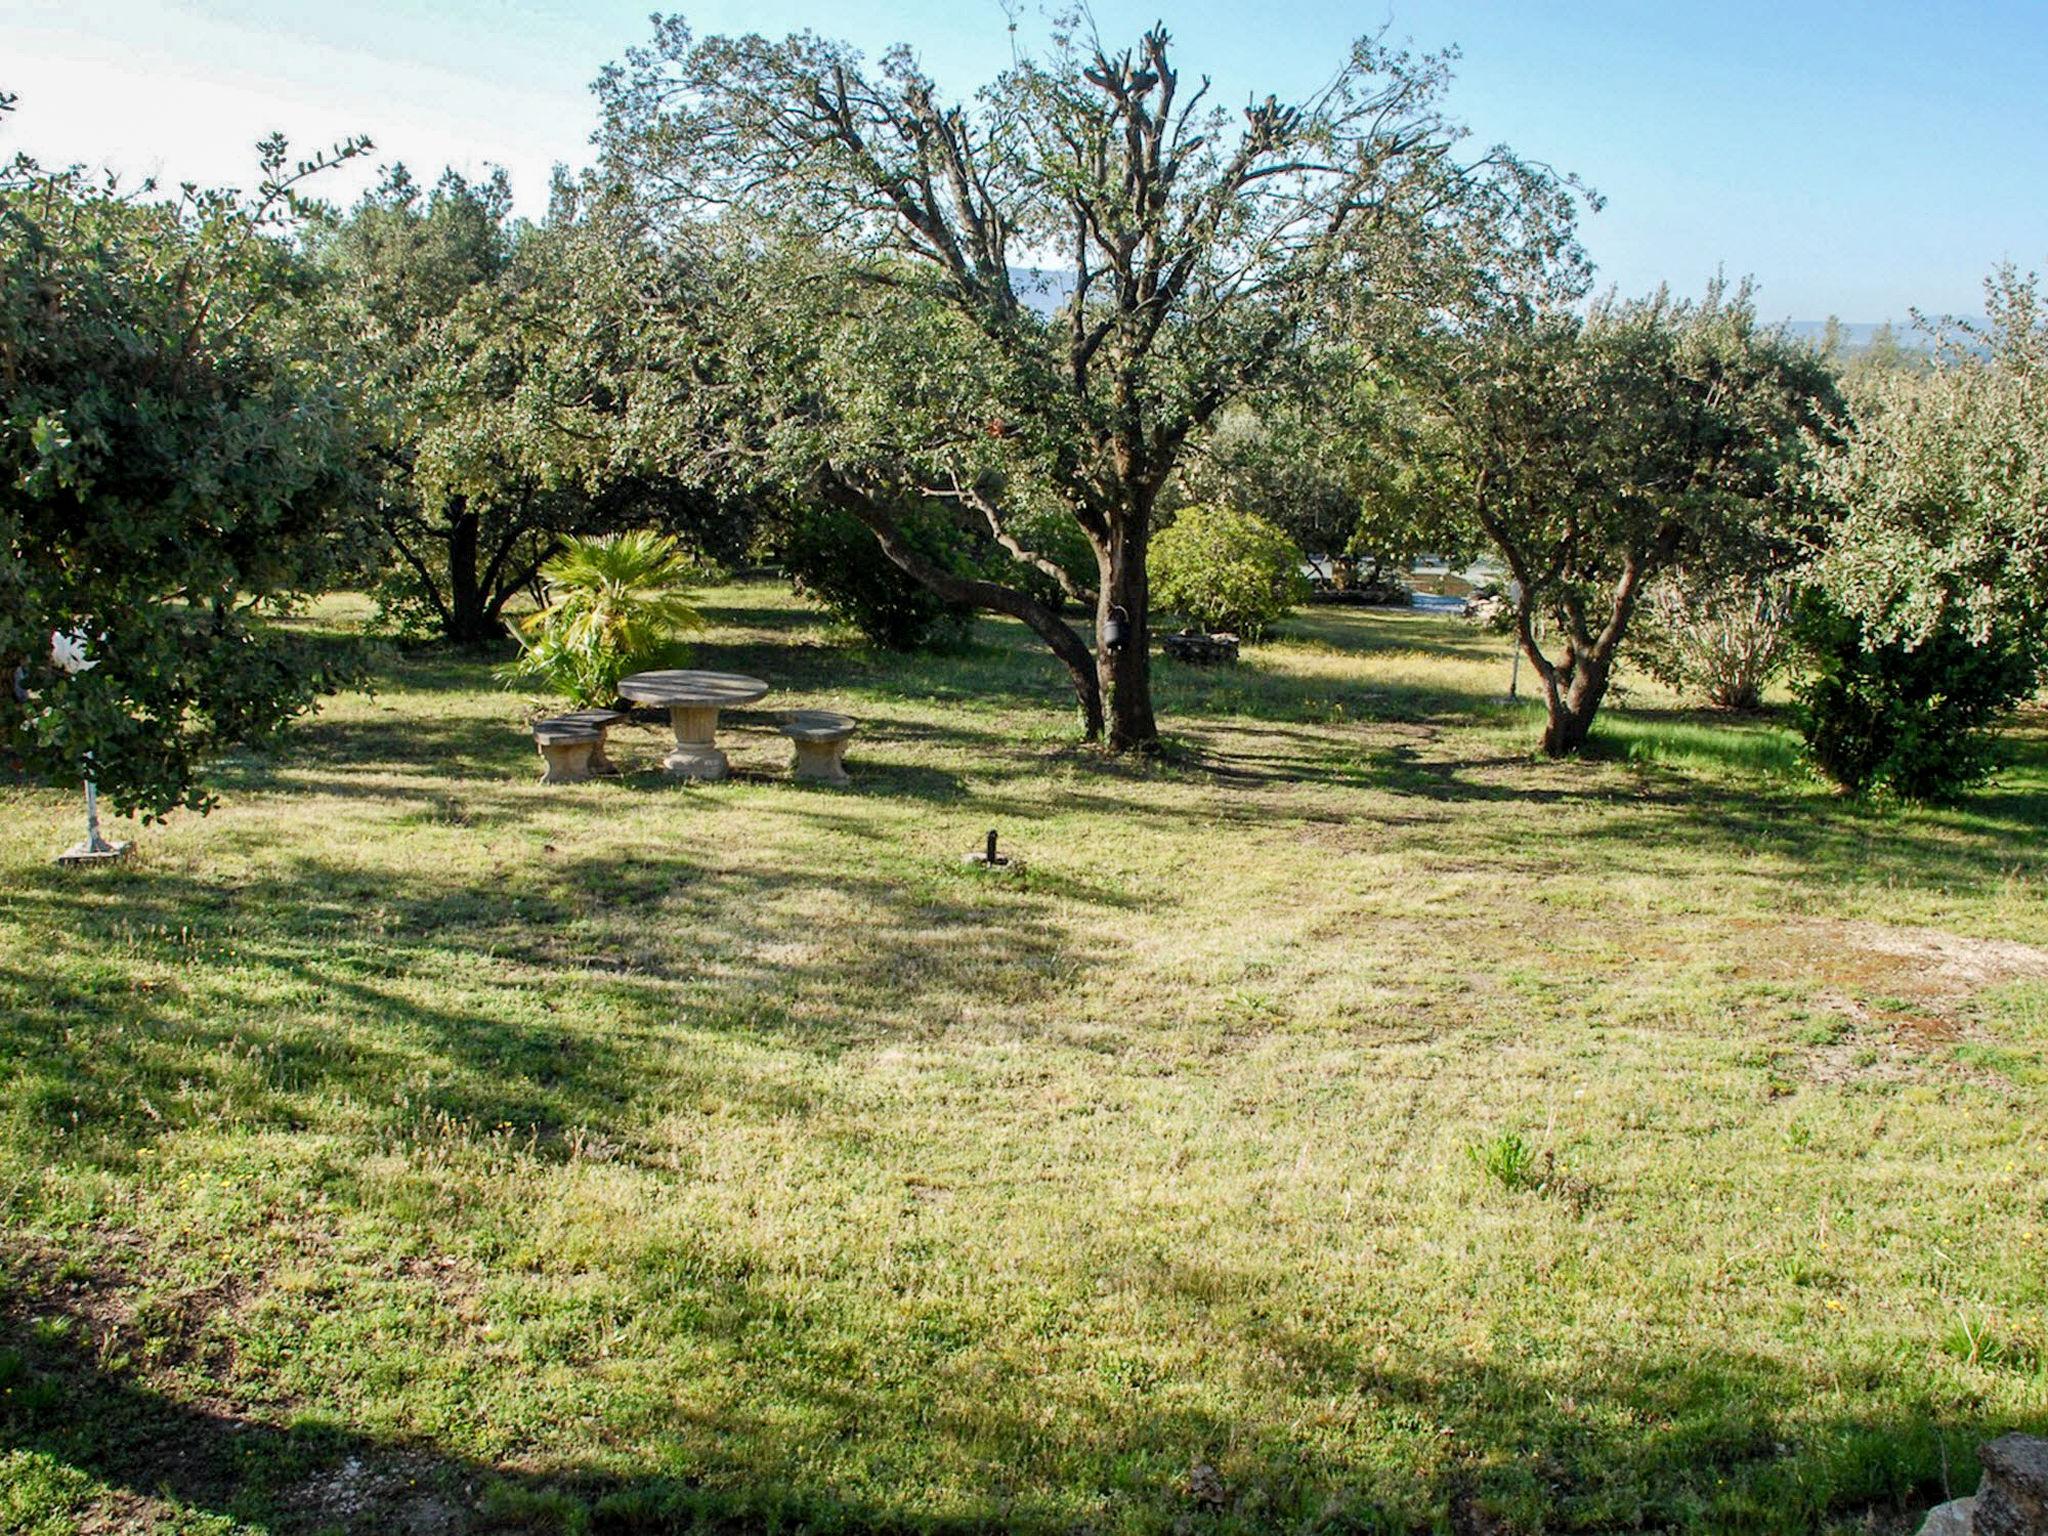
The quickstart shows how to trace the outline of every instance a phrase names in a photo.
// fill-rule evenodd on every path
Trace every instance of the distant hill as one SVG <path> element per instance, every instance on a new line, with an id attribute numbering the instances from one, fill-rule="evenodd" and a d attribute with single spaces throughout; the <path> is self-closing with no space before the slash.
<path id="1" fill-rule="evenodd" d="M 1909 319 L 1904 321 L 1880 322 L 1839 322 L 1844 346 L 1851 351 L 1859 350 L 1869 345 L 1872 339 L 1886 324 L 1890 324 L 1895 340 L 1901 348 L 1914 351 L 1932 351 L 1932 339 Z M 1789 334 L 1799 339 L 1818 342 L 1826 330 L 1826 321 L 1792 320 L 1783 322 Z"/>
<path id="2" fill-rule="evenodd" d="M 1012 280 L 1024 305 L 1041 315 L 1051 315 L 1071 296 L 1075 278 L 1070 270 L 1016 267 L 1011 270 Z M 1932 352 L 1933 340 L 1910 319 L 1887 322 L 1840 322 L 1844 350 L 1855 352 L 1867 347 L 1878 332 L 1888 323 L 1899 346 L 1909 351 Z M 1789 334 L 1798 339 L 1817 342 L 1826 331 L 1826 320 L 1790 320 L 1783 322 Z"/>

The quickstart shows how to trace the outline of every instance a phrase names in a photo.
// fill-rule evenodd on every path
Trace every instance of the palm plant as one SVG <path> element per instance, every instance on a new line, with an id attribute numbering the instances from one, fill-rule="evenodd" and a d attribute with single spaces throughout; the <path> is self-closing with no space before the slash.
<path id="1" fill-rule="evenodd" d="M 562 550 L 541 568 L 547 599 L 543 607 L 514 624 L 522 654 L 505 669 L 509 680 L 535 680 L 582 707 L 608 707 L 616 701 L 619 679 L 636 670 L 679 663 L 686 654 L 681 635 L 703 626 L 703 619 L 687 599 L 686 585 L 699 572 L 674 537 L 645 530 L 612 535 L 564 538 Z"/>

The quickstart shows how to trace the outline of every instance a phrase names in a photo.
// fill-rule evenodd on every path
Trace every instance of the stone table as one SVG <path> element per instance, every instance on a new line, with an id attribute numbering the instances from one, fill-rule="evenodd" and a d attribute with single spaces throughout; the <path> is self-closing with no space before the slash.
<path id="1" fill-rule="evenodd" d="M 673 778 L 722 780 L 729 774 L 728 756 L 714 745 L 719 709 L 755 702 L 770 691 L 767 682 L 740 674 L 685 669 L 642 672 L 627 677 L 619 683 L 620 696 L 635 703 L 669 708 L 676 746 L 664 759 L 664 768 Z"/>

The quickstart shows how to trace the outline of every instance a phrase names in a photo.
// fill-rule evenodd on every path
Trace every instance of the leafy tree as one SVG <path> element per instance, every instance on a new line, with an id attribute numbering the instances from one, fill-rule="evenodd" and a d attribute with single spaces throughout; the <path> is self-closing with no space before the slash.
<path id="1" fill-rule="evenodd" d="M 700 572 L 672 536 L 643 530 L 591 537 L 563 536 L 561 550 L 540 568 L 547 590 L 544 605 L 516 625 L 522 655 L 506 669 L 509 677 L 535 679 L 580 706 L 604 708 L 616 703 L 620 678 L 646 668 L 681 665 L 688 654 L 681 636 L 702 626 L 703 620 L 689 600 L 687 589 Z"/>
<path id="2" fill-rule="evenodd" d="M 1272 624 L 1306 596 L 1302 553 L 1284 531 L 1254 514 L 1227 507 L 1189 507 L 1158 535 L 1152 544 L 1150 578 L 1158 604 L 1209 630 L 1222 629 L 1250 641 L 1260 640 Z"/>
<path id="3" fill-rule="evenodd" d="M 1781 559 L 1818 514 L 1806 482 L 1811 443 L 1831 433 L 1838 408 L 1830 372 L 1811 350 L 1757 327 L 1748 291 L 1725 292 L 1717 285 L 1699 305 L 1660 296 L 1641 302 L 1602 302 L 1585 315 L 1536 307 L 1504 309 L 1476 326 L 1452 317 L 1409 358 L 1412 393 L 1394 398 L 1395 441 L 1424 462 L 1417 476 L 1440 493 L 1423 515 L 1452 545 L 1479 533 L 1499 551 L 1515 583 L 1514 626 L 1518 643 L 1538 675 L 1548 713 L 1543 750 L 1561 756 L 1583 746 L 1648 583 L 1681 563 L 1701 572 Z M 1554 655 L 1536 638 L 1540 619 L 1554 636 Z"/>
<path id="4" fill-rule="evenodd" d="M 2048 637 L 2048 323 L 2035 277 L 2001 268 L 1987 284 L 1987 325 L 1953 325 L 1942 340 L 1940 366 L 1923 375 L 1889 373 L 1860 394 L 1854 429 L 1819 459 L 1820 484 L 1845 510 L 1818 568 L 1818 581 L 1881 642 L 1915 643 L 1949 628 L 1982 643 L 1999 633 Z"/>
<path id="5" fill-rule="evenodd" d="M 0 736 L 7 758 L 48 783 L 93 778 L 119 808 L 156 818 L 181 805 L 206 809 L 205 760 L 225 747 L 265 741 L 348 675 L 337 655 L 262 622 L 262 615 L 318 589 L 352 551 L 348 510 L 360 491 L 351 474 L 357 447 L 346 401 L 328 382 L 303 311 L 303 274 L 290 237 L 304 210 L 297 190 L 308 175 L 365 147 L 357 142 L 292 167 L 282 139 L 261 145 L 261 183 L 253 195 L 188 188 L 169 200 L 17 159 L 0 174 L 0 550 Z"/>
<path id="6" fill-rule="evenodd" d="M 867 285 L 922 302 L 907 322 L 928 332 L 944 325 L 965 386 L 949 399 L 923 390 L 928 415 L 829 408 L 813 415 L 817 493 L 867 524 L 892 559 L 947 598 L 1022 618 L 1069 666 L 1089 736 L 1106 731 L 1112 749 L 1148 748 L 1157 737 L 1149 683 L 1147 555 L 1155 507 L 1191 440 L 1225 407 L 1280 374 L 1317 320 L 1341 301 L 1375 312 L 1383 295 L 1486 274 L 1509 247 L 1552 259 L 1568 247 L 1574 202 L 1569 188 L 1503 151 L 1461 162 L 1440 107 L 1446 66 L 1358 42 L 1325 89 L 1298 105 L 1256 100 L 1237 120 L 1209 103 L 1207 82 L 1184 90 L 1162 27 L 1123 53 L 1058 32 L 1045 59 L 1023 59 L 965 106 L 947 105 L 904 47 L 868 69 L 851 48 L 812 35 L 699 39 L 674 17 L 600 80 L 607 169 L 673 238 L 692 239 L 714 213 L 752 221 L 751 238 L 794 240 Z M 925 559 L 902 537 L 891 510 L 917 492 L 948 498 L 982 520 L 1019 565 L 1051 574 L 1063 565 L 1019 536 L 1011 491 L 1030 481 L 1045 487 L 1091 548 L 1097 625 L 1120 613 L 1130 643 L 1094 654 L 1049 606 L 1013 582 L 961 577 Z M 860 313 L 863 336 L 886 306 L 852 303 L 843 284 L 782 286 L 771 307 L 806 311 L 808 336 Z M 1053 254 L 1068 280 L 1051 313 L 1041 314 L 1013 260 L 1024 251 Z M 995 476 L 977 452 L 993 438 L 1005 448 Z"/>
<path id="7" fill-rule="evenodd" d="M 597 532 L 636 520 L 683 523 L 704 510 L 689 488 L 647 472 L 632 453 L 631 383 L 641 375 L 633 318 L 642 306 L 634 279 L 642 252 L 612 228 L 580 218 L 571 189 L 563 188 L 545 225 L 515 223 L 505 176 L 474 184 L 451 171 L 424 194 L 402 166 L 317 241 L 315 254 L 328 279 L 337 344 L 351 347 L 377 437 L 378 511 L 394 560 L 382 589 L 389 608 L 462 644 L 502 639 L 504 605 L 531 586 L 566 534 Z"/>

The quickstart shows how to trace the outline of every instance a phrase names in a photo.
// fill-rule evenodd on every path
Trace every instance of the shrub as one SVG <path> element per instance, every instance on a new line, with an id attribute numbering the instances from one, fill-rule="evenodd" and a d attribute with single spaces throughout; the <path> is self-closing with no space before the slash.
<path id="1" fill-rule="evenodd" d="M 1154 603 L 1180 615 L 1205 630 L 1225 629 L 1249 641 L 1261 638 L 1273 622 L 1308 595 L 1300 551 L 1283 531 L 1257 516 L 1222 506 L 1186 508 L 1152 543 L 1147 571 Z"/>
<path id="2" fill-rule="evenodd" d="M 585 707 L 607 707 L 616 700 L 619 679 L 636 670 L 679 663 L 687 657 L 680 636 L 704 622 L 687 599 L 685 587 L 698 571 L 672 536 L 640 531 L 609 536 L 564 538 L 562 551 L 541 568 L 547 587 L 547 604 L 518 622 L 515 632 L 523 649 L 506 671 L 510 679 L 535 679 L 555 693 Z"/>
<path id="3" fill-rule="evenodd" d="M 899 652 L 962 643 L 973 614 L 970 609 L 944 600 L 897 567 L 882 550 L 874 535 L 852 515 L 818 506 L 804 510 L 778 531 L 773 551 L 799 595 L 816 602 L 875 646 Z M 906 536 L 924 556 L 949 567 L 956 562 L 955 541 L 932 519 L 905 517 L 900 520 Z"/>
<path id="4" fill-rule="evenodd" d="M 1981 643 L 1946 625 L 1912 646 L 1902 641 L 1873 643 L 1861 620 L 1819 597 L 1806 604 L 1800 619 L 1801 638 L 1813 659 L 1814 671 L 1799 693 L 1808 755 L 1821 772 L 1852 792 L 1880 791 L 1908 800 L 1946 801 L 1986 776 L 1996 764 L 1994 728 L 2034 688 L 2039 662 L 2033 648 L 1998 634 Z"/>
<path id="5" fill-rule="evenodd" d="M 1680 693 L 1701 697 L 1716 707 L 1753 710 L 1760 705 L 1763 686 L 1784 666 L 1792 647 L 1793 586 L 1788 578 L 1701 578 L 1677 571 L 1651 587 L 1639 612 L 1636 635 L 1638 660 L 1651 675 Z"/>

